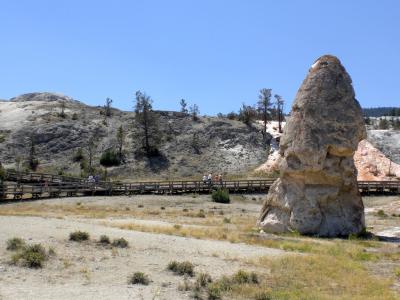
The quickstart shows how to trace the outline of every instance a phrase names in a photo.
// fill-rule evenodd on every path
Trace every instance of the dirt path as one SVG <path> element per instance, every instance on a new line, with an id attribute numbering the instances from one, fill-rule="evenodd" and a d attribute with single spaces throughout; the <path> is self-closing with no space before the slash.
<path id="1" fill-rule="evenodd" d="M 190 299 L 189 294 L 177 290 L 178 285 L 183 281 L 182 277 L 172 275 L 165 267 L 172 260 L 188 260 L 194 263 L 197 271 L 209 272 L 213 276 L 232 273 L 245 266 L 244 260 L 264 256 L 276 256 L 285 253 L 279 250 L 221 241 L 202 240 L 157 234 L 138 232 L 106 227 L 88 220 L 62 219 L 34 217 L 7 217 L 1 216 L 0 221 L 0 298 L 9 299 L 153 299 Z M 56 257 L 49 260 L 42 270 L 35 270 L 9 265 L 11 253 L 5 250 L 6 240 L 15 236 L 23 238 L 31 242 L 53 247 L 57 253 Z M 130 248 L 114 250 L 97 245 L 94 241 L 80 244 L 68 241 L 69 233 L 76 230 L 89 231 L 92 241 L 104 233 L 111 238 L 123 237 L 129 241 Z M 148 286 L 128 286 L 127 277 L 135 271 L 147 272 L 153 282 Z"/>

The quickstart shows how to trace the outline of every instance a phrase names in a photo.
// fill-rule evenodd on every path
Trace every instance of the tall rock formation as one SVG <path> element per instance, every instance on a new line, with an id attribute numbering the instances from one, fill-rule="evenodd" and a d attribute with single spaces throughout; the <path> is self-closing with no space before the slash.
<path id="1" fill-rule="evenodd" d="M 360 106 L 355 97 L 351 79 L 345 69 L 337 58 L 328 54 L 319 58 L 312 66 L 306 78 L 298 91 L 292 107 L 291 115 L 282 136 L 279 150 L 282 157 L 280 165 L 280 177 L 271 187 L 262 209 L 258 222 L 259 226 L 265 231 L 279 233 L 295 230 L 303 234 L 333 237 L 334 236 L 343 236 L 353 233 L 358 233 L 365 228 L 363 203 L 357 187 L 357 173 L 354 163 L 353 156 L 359 142 L 367 136 Z"/>

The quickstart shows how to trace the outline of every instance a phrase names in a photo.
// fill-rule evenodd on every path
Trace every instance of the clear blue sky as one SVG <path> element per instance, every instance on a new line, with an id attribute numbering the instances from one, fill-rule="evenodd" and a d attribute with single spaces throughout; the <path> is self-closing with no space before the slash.
<path id="1" fill-rule="evenodd" d="M 333 1 L 213 0 L 152 1 L 50 0 L 0 0 L 0 98 L 5 99 L 24 93 L 38 91 L 60 92 L 92 105 L 102 105 L 106 97 L 111 97 L 116 107 L 126 110 L 132 109 L 135 90 L 143 90 L 155 100 L 155 108 L 172 110 L 179 108 L 179 100 L 184 97 L 190 103 L 197 103 L 202 114 L 226 113 L 239 108 L 242 102 L 256 103 L 259 88 L 271 88 L 287 100 L 286 110 L 288 110 L 298 88 L 312 63 L 317 57 L 328 53 L 338 56 L 352 77 L 358 99 L 364 107 L 379 106 L 400 106 L 400 1 L 337 0 Z"/>

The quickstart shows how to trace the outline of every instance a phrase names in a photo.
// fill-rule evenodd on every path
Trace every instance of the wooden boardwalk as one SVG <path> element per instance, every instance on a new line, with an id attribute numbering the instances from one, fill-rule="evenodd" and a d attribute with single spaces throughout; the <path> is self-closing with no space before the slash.
<path id="1" fill-rule="evenodd" d="M 63 176 L 48 174 L 7 172 L 6 181 L 0 187 L 0 199 L 5 200 L 31 199 L 60 197 L 104 195 L 161 194 L 203 193 L 209 193 L 218 188 L 223 188 L 232 193 L 266 193 L 275 179 L 243 180 L 231 180 L 210 184 L 199 181 L 165 181 L 124 183 L 116 182 L 97 182 L 99 183 L 88 182 L 81 178 Z M 374 194 L 400 194 L 400 181 L 360 181 L 358 184 L 360 192 L 365 195 Z"/>

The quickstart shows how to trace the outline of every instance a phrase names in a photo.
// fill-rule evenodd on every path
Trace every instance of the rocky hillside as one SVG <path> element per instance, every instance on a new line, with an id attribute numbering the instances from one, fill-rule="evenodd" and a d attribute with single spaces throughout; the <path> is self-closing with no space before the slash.
<path id="1" fill-rule="evenodd" d="M 0 160 L 5 167 L 23 169 L 31 148 L 30 141 L 33 136 L 35 140 L 35 150 L 39 163 L 39 170 L 46 172 L 58 172 L 77 175 L 82 173 L 80 163 L 74 161 L 74 157 L 79 148 L 83 148 L 83 154 L 87 156 L 88 143 L 91 138 L 95 139 L 94 163 L 100 173 L 105 171 L 99 164 L 100 155 L 109 149 L 117 146 L 117 129 L 122 126 L 126 134 L 124 145 L 126 162 L 120 166 L 108 168 L 107 173 L 115 177 L 132 179 L 179 178 L 200 178 L 204 173 L 217 172 L 233 175 L 246 174 L 264 161 L 267 155 L 262 142 L 262 135 L 258 125 L 248 126 L 238 121 L 214 117 L 201 117 L 195 122 L 190 116 L 176 112 L 156 112 L 159 118 L 162 140 L 160 149 L 161 155 L 150 159 L 136 156 L 133 150 L 138 144 L 133 138 L 135 129 L 133 125 L 134 113 L 112 109 L 112 117 L 105 117 L 103 108 L 89 106 L 66 96 L 49 93 L 32 93 L 19 96 L 8 101 L 0 101 Z M 196 149 L 192 146 L 196 135 Z"/>

